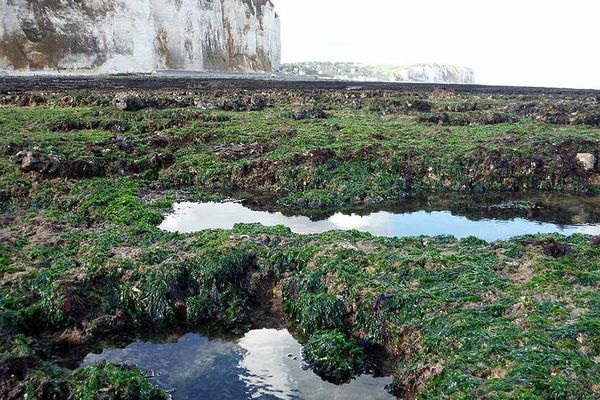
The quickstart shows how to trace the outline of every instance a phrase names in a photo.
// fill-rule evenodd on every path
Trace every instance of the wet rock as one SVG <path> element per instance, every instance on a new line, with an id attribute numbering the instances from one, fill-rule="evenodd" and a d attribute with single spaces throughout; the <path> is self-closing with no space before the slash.
<path id="1" fill-rule="evenodd" d="M 126 111 L 137 111 L 147 107 L 146 102 L 139 97 L 136 93 L 117 93 L 110 104 L 119 110 Z"/>
<path id="2" fill-rule="evenodd" d="M 169 152 L 160 153 L 148 158 L 133 161 L 124 159 L 119 161 L 119 168 L 122 175 L 136 174 L 151 170 L 158 170 L 166 168 L 174 163 L 175 158 L 173 154 Z"/>
<path id="3" fill-rule="evenodd" d="M 43 176 L 54 177 L 60 176 L 70 178 L 86 178 L 104 175 L 104 168 L 94 162 L 80 159 L 69 160 L 53 154 L 45 154 L 38 150 L 27 150 L 18 152 L 13 158 L 13 161 L 18 164 L 23 172 L 35 172 Z"/>
<path id="4" fill-rule="evenodd" d="M 19 357 L 10 356 L 8 357 L 4 357 L 0 359 L 0 380 L 6 380 L 14 377 L 19 380 L 23 380 L 27 374 L 27 371 L 31 368 L 35 367 L 38 363 L 37 359 L 31 356 Z"/>
<path id="5" fill-rule="evenodd" d="M 554 258 L 559 258 L 567 254 L 571 249 L 568 245 L 562 244 L 554 240 L 550 240 L 542 245 L 543 250 L 545 254 Z"/>
<path id="6" fill-rule="evenodd" d="M 199 109 L 204 110 L 209 110 L 217 108 L 213 103 L 205 99 L 195 99 L 194 102 L 194 106 Z"/>
<path id="7" fill-rule="evenodd" d="M 72 178 L 87 178 L 103 176 L 105 173 L 104 168 L 94 162 L 79 159 L 75 159 L 66 163 L 61 175 L 65 177 Z"/>
<path id="8" fill-rule="evenodd" d="M 315 119 L 325 119 L 329 117 L 322 109 L 315 107 L 304 106 L 300 106 L 292 110 L 292 119 L 296 120 Z"/>
<path id="9" fill-rule="evenodd" d="M 415 100 L 409 100 L 406 105 L 409 110 L 414 110 L 420 112 L 430 112 L 432 108 L 432 104 L 430 102 L 423 100 L 417 99 L 413 99 Z"/>
<path id="10" fill-rule="evenodd" d="M 529 103 L 512 103 L 506 106 L 506 111 L 513 114 L 523 117 L 528 116 L 532 116 L 540 112 L 540 106 L 536 103 L 531 102 Z"/>
<path id="11" fill-rule="evenodd" d="M 272 143 L 264 142 L 256 142 L 248 144 L 236 144 L 234 143 L 216 146 L 213 148 L 213 152 L 218 153 L 224 160 L 235 161 L 244 158 L 254 157 L 262 155 L 272 150 L 276 146 Z"/>
<path id="12" fill-rule="evenodd" d="M 596 236 L 592 241 L 592 245 L 595 246 L 600 246 L 600 236 Z"/>
<path id="13" fill-rule="evenodd" d="M 76 118 L 66 117 L 50 122 L 51 130 L 55 132 L 67 132 L 81 130 L 107 130 L 117 132 L 127 132 L 130 128 L 129 124 L 125 121 L 96 119 L 92 120 L 84 120 Z"/>
<path id="14" fill-rule="evenodd" d="M 122 310 L 118 310 L 114 315 L 103 315 L 95 319 L 91 323 L 86 326 L 86 333 L 88 334 L 92 333 L 98 335 L 104 335 L 116 332 L 122 332 L 130 323 L 127 316 Z"/>
<path id="15" fill-rule="evenodd" d="M 597 127 L 599 127 L 600 125 L 600 114 L 591 114 L 593 115 L 588 115 L 582 118 L 581 117 L 581 122 L 586 125 Z"/>
<path id="16" fill-rule="evenodd" d="M 577 153 L 576 155 L 576 159 L 579 164 L 586 171 L 590 171 L 594 169 L 596 162 L 596 158 L 593 154 L 589 153 Z"/>
<path id="17" fill-rule="evenodd" d="M 382 293 L 377 296 L 373 301 L 371 306 L 373 311 L 376 312 L 380 312 L 384 307 L 387 297 L 386 295 Z"/>
<path id="18" fill-rule="evenodd" d="M 161 169 L 165 168 L 169 166 L 174 162 L 175 158 L 173 154 L 169 152 L 164 152 L 166 153 L 160 153 L 154 156 L 150 159 L 150 164 L 151 168 L 157 169 Z"/>
<path id="19" fill-rule="evenodd" d="M 242 96 L 234 98 L 226 98 L 221 101 L 218 106 L 221 109 L 227 111 L 260 111 L 267 107 L 267 100 L 264 96 L 258 95 L 252 95 L 250 96 Z"/>
<path id="20" fill-rule="evenodd" d="M 417 118 L 417 122 L 422 123 L 430 123 L 434 124 L 445 125 L 449 124 L 450 120 L 450 118 L 448 114 L 444 112 L 440 113 L 435 113 L 430 115 L 420 116 Z"/>
<path id="21" fill-rule="evenodd" d="M 509 122 L 513 121 L 512 120 L 509 115 L 505 114 L 506 113 L 492 112 L 485 112 L 481 117 L 479 122 L 486 125 L 491 125 L 504 123 Z"/>
<path id="22" fill-rule="evenodd" d="M 19 150 L 20 146 L 17 144 L 12 142 L 5 145 L 0 146 L 0 153 L 5 155 L 8 156 L 13 156 L 19 152 Z"/>
<path id="23" fill-rule="evenodd" d="M 61 161 L 58 156 L 51 154 L 45 154 L 37 150 L 19 151 L 13 158 L 13 161 L 18 164 L 23 172 L 35 172 L 46 175 L 57 175 L 60 173 Z"/>
<path id="24" fill-rule="evenodd" d="M 365 367 L 365 362 L 363 349 L 359 347 L 356 341 L 337 331 L 319 331 L 311 336 L 304 349 L 305 360 L 310 366 L 316 374 L 326 381 L 336 384 L 348 383 L 354 377 L 362 372 Z"/>
<path id="25" fill-rule="evenodd" d="M 250 111 L 258 111 L 262 110 L 267 107 L 267 101 L 265 97 L 261 96 L 251 96 L 250 99 L 249 103 L 249 107 Z"/>
<path id="26" fill-rule="evenodd" d="M 303 153 L 297 153 L 292 155 L 291 162 L 294 165 L 298 165 L 310 163 L 316 164 L 318 165 L 323 164 L 328 161 L 334 159 L 336 155 L 334 151 L 330 149 L 320 148 L 310 150 Z"/>

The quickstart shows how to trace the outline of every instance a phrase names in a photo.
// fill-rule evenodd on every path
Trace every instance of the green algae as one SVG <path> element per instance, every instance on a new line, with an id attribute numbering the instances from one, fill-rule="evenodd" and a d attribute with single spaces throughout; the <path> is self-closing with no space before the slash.
<path id="1" fill-rule="evenodd" d="M 364 357 L 363 350 L 355 343 L 347 338 L 341 333 L 334 331 L 317 331 L 312 335 L 305 348 L 305 356 L 307 360 L 312 366 L 313 370 L 320 376 L 329 381 L 337 384 L 349 382 L 352 377 L 361 373 L 364 368 Z"/>
<path id="2" fill-rule="evenodd" d="M 148 383 L 146 377 L 137 369 L 133 367 L 122 366 L 118 366 L 102 361 L 99 363 L 81 368 L 72 375 L 69 382 L 71 388 L 72 398 L 80 400 L 105 399 L 155 400 L 168 399 L 167 394 Z"/>
<path id="3" fill-rule="evenodd" d="M 357 108 L 353 98 L 340 100 L 334 93 L 322 93 L 305 102 L 326 109 L 328 119 L 292 120 L 289 95 L 267 95 L 271 107 L 258 111 L 232 112 L 213 110 L 149 108 L 132 114 L 111 109 L 103 94 L 92 96 L 97 105 L 18 107 L 10 104 L 0 108 L 0 196 L 2 213 L 0 253 L 0 360 L 10 373 L 0 376 L 1 382 L 20 396 L 46 392 L 85 398 L 105 387 L 107 398 L 161 398 L 139 371 L 105 364 L 70 372 L 56 361 L 65 358 L 64 349 L 85 349 L 112 336 L 182 328 L 216 327 L 229 331 L 259 327 L 266 314 L 294 328 L 307 342 L 307 357 L 318 373 L 342 383 L 361 371 L 357 362 L 373 348 L 384 348 L 391 359 L 394 392 L 402 398 L 597 398 L 600 394 L 600 249 L 589 236 L 534 235 L 489 244 L 475 238 L 380 238 L 353 231 L 301 236 L 281 227 L 266 228 L 259 225 L 237 225 L 233 230 L 211 230 L 185 235 L 160 231 L 156 226 L 182 189 L 199 198 L 224 198 L 224 194 L 209 194 L 207 190 L 262 189 L 278 194 L 280 204 L 314 207 L 397 199 L 412 191 L 459 190 L 467 191 L 541 189 L 598 191 L 595 172 L 585 172 L 568 160 L 577 152 L 597 151 L 600 141 L 599 128 L 583 124 L 559 125 L 513 114 L 508 122 L 454 126 L 417 122 L 426 106 L 407 107 L 404 98 Z M 84 179 L 71 179 L 21 171 L 12 158 L 17 150 L 31 149 L 103 163 L 107 176 Z M 432 97 L 424 100 L 434 112 L 470 113 L 490 109 L 504 112 L 506 104 L 519 99 L 467 99 L 474 104 Z M 140 163 L 167 151 L 175 155 L 172 165 L 156 165 L 137 172 L 125 171 L 120 159 Z M 239 158 L 223 154 L 225 144 L 275 143 L 252 147 Z M 552 240 L 570 249 L 555 257 L 543 249 Z M 564 168 L 555 163 L 557 153 Z M 81 101 L 92 102 L 89 93 Z"/>

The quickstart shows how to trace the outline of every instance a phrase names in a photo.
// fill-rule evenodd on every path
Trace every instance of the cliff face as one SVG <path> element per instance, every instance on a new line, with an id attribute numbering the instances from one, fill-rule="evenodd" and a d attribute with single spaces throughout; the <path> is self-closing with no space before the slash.
<path id="1" fill-rule="evenodd" d="M 343 62 L 300 62 L 283 64 L 280 68 L 281 72 L 294 75 L 306 75 L 327 78 L 362 81 L 394 81 L 440 83 L 475 83 L 475 75 L 472 69 L 465 67 L 448 65 L 432 64 L 398 65 L 367 65 L 359 63 Z"/>
<path id="2" fill-rule="evenodd" d="M 101 72 L 136 72 L 163 69 L 212 70 L 221 71 L 270 71 L 279 67 L 280 59 L 280 26 L 279 19 L 270 0 L 0 0 L 0 70 L 85 69 Z"/>
<path id="3" fill-rule="evenodd" d="M 417 64 L 409 67 L 407 70 L 399 72 L 396 76 L 397 81 L 421 82 L 436 83 L 475 83 L 475 77 L 472 69 L 464 67 L 456 66 L 433 64 Z"/>

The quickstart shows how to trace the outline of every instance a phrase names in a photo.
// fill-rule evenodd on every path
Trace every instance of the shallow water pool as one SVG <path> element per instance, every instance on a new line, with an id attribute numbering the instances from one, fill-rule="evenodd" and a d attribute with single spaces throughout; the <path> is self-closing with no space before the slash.
<path id="1" fill-rule="evenodd" d="M 566 235 L 577 233 L 600 235 L 600 201 L 596 198 L 579 198 L 575 196 L 555 195 L 527 198 L 497 198 L 481 201 L 463 197 L 457 200 L 465 203 L 438 202 L 410 200 L 387 204 L 379 208 L 333 211 L 329 214 L 314 215 L 298 213 L 284 215 L 281 211 L 246 205 L 239 202 L 205 202 L 201 203 L 183 202 L 175 204 L 173 212 L 167 216 L 159 227 L 167 231 L 188 233 L 208 229 L 230 229 L 237 223 L 260 223 L 267 226 L 284 225 L 294 232 L 304 234 L 320 233 L 332 230 L 345 230 L 354 229 L 375 235 L 391 237 L 452 235 L 459 238 L 474 236 L 490 241 L 528 234 L 557 232 Z"/>
<path id="2" fill-rule="evenodd" d="M 103 360 L 119 363 L 133 364 L 154 376 L 150 380 L 161 388 L 172 391 L 172 399 L 350 399 L 394 399 L 384 388 L 391 382 L 391 378 L 362 375 L 348 384 L 338 386 L 324 381 L 303 364 L 300 345 L 287 330 L 262 329 L 250 331 L 240 339 L 232 341 L 213 339 L 194 333 L 187 334 L 172 343 L 135 342 L 124 348 L 105 349 L 101 354 L 88 354 L 82 364 L 86 365 Z"/>

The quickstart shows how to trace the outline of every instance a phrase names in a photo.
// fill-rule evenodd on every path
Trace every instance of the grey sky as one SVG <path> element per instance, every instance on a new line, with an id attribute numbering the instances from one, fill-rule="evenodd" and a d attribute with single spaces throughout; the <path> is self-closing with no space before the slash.
<path id="1" fill-rule="evenodd" d="M 452 0 L 273 0 L 281 18 L 282 30 L 283 61 L 354 61 L 378 64 L 407 64 L 425 62 L 471 66 L 475 71 L 478 83 L 547 86 L 600 88 L 600 2 L 596 0 Z"/>

